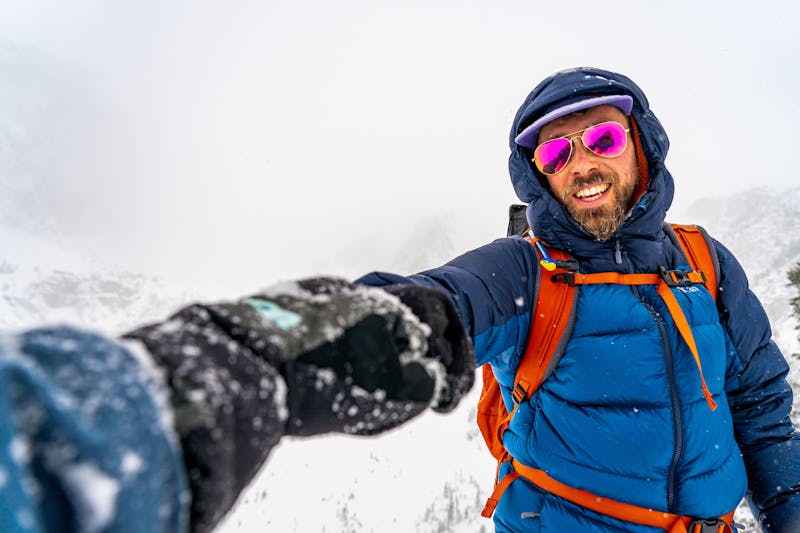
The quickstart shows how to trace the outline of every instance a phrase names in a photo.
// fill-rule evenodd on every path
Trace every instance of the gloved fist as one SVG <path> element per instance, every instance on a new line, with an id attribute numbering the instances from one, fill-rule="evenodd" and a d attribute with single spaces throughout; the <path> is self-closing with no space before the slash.
<path id="1" fill-rule="evenodd" d="M 448 295 L 442 291 L 417 285 L 390 285 L 382 288 L 388 292 L 398 297 L 431 331 L 428 337 L 428 349 L 425 356 L 440 362 L 445 370 L 438 394 L 432 407 L 438 412 L 447 412 L 455 408 L 459 400 L 468 393 L 474 382 L 475 361 L 472 345 L 457 313 L 456 307 Z"/>
<path id="2" fill-rule="evenodd" d="M 470 343 L 447 295 L 437 290 L 416 286 L 399 287 L 388 290 L 356 285 L 339 279 L 317 278 L 271 287 L 258 296 L 243 301 L 261 316 L 239 308 L 215 309 L 220 321 L 236 316 L 242 332 L 249 332 L 247 343 L 255 348 L 258 337 L 281 341 L 283 361 L 274 360 L 287 380 L 289 416 L 287 433 L 308 435 L 331 431 L 359 434 L 372 434 L 398 425 L 430 406 L 442 410 L 450 409 L 472 384 L 474 364 Z M 408 309 L 424 314 L 422 321 Z"/>

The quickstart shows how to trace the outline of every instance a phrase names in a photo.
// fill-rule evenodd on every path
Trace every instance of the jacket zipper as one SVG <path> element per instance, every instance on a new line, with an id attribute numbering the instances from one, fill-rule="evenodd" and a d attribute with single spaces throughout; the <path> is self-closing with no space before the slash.
<path id="1" fill-rule="evenodd" d="M 658 327 L 664 352 L 667 377 L 670 393 L 674 431 L 674 437 L 673 454 L 669 470 L 667 490 L 667 503 L 669 512 L 674 509 L 677 468 L 683 449 L 683 427 L 680 412 L 680 406 L 673 365 L 673 354 L 669 341 L 666 325 L 662 317 L 654 307 L 643 299 L 636 286 L 631 286 L 633 292 L 652 316 Z"/>
<path id="2" fill-rule="evenodd" d="M 621 245 L 619 237 L 615 238 L 615 251 L 614 255 L 615 259 L 615 263 L 619 265 L 622 264 L 622 260 Z"/>

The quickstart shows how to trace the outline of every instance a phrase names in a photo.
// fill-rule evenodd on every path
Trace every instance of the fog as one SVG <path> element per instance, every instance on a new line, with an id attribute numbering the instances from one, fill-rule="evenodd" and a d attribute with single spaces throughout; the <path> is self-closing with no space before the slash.
<path id="1" fill-rule="evenodd" d="M 0 225 L 100 261 L 190 282 L 251 285 L 322 272 L 352 276 L 371 269 L 410 270 L 434 265 L 440 256 L 403 261 L 419 242 L 432 243 L 446 256 L 505 234 L 507 205 L 516 201 L 507 176 L 508 130 L 518 105 L 536 83 L 558 69 L 593 65 L 627 74 L 643 88 L 673 142 L 667 164 L 676 179 L 676 212 L 698 199 L 759 185 L 781 188 L 798 185 L 791 145 L 800 117 L 800 46 L 794 32 L 800 22 L 800 4 L 789 0 L 758 3 L 735 1 L 649 3 L 541 2 L 511 0 L 500 3 L 446 0 L 437 2 L 313 1 L 55 1 L 5 0 L 0 6 Z"/>

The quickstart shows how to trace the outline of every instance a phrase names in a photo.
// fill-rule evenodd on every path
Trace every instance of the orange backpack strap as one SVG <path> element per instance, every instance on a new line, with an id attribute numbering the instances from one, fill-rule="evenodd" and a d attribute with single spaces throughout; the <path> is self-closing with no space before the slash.
<path id="1" fill-rule="evenodd" d="M 563 484 L 549 476 L 545 471 L 529 467 L 516 460 L 512 460 L 513 470 L 509 476 L 515 475 L 523 477 L 546 492 L 554 494 L 568 501 L 601 514 L 632 523 L 660 528 L 669 533 L 691 533 L 712 531 L 716 533 L 730 533 L 734 510 L 720 518 L 702 520 L 637 506 L 605 498 L 584 490 L 577 489 Z"/>
<path id="2" fill-rule="evenodd" d="M 564 352 L 574 318 L 578 287 L 573 284 L 561 282 L 562 276 L 574 274 L 570 269 L 572 260 L 565 252 L 554 250 L 547 250 L 538 239 L 528 237 L 529 242 L 534 244 L 542 257 L 541 263 L 544 270 L 540 271 L 539 281 L 531 313 L 531 324 L 526 349 L 516 374 L 513 398 L 516 404 L 520 404 L 530 397 L 553 371 Z"/>
<path id="3" fill-rule="evenodd" d="M 517 471 L 511 471 L 497 483 L 491 495 L 487 500 L 481 513 L 481 516 L 487 518 L 491 518 L 502 495 L 511 483 L 521 476 Z"/>
<path id="4" fill-rule="evenodd" d="M 500 387 L 494 376 L 490 364 L 485 364 L 483 370 L 484 386 L 478 410 L 478 424 L 489 448 L 498 460 L 498 475 L 501 464 L 510 457 L 503 446 L 502 435 L 516 412 L 517 407 L 530 397 L 553 371 L 565 349 L 574 318 L 578 287 L 574 284 L 563 282 L 565 276 L 573 275 L 578 266 L 566 253 L 555 250 L 548 250 L 543 243 L 536 238 L 529 237 L 525 239 L 537 248 L 542 268 L 536 285 L 531 312 L 531 323 L 526 348 L 516 373 L 512 395 L 515 406 L 508 412 L 500 394 Z M 487 518 L 491 516 L 503 492 L 520 475 L 513 471 L 498 481 L 481 514 Z M 497 418 L 496 412 L 502 413 L 503 417 Z"/>
<path id="5" fill-rule="evenodd" d="M 515 405 L 509 412 L 502 397 L 500 387 L 488 362 L 483 367 L 483 387 L 478 405 L 477 422 L 482 435 L 493 456 L 501 462 L 508 457 L 502 442 L 502 436 L 515 413 L 516 407 L 532 395 L 541 384 L 553 371 L 565 349 L 574 315 L 577 289 L 575 285 L 561 282 L 562 277 L 572 273 L 569 269 L 575 264 L 566 253 L 554 250 L 549 252 L 537 238 L 526 238 L 539 252 L 542 268 L 536 285 L 531 312 L 531 322 L 526 349 L 516 373 L 512 395 Z"/>
<path id="6" fill-rule="evenodd" d="M 713 243 L 707 233 L 702 227 L 694 225 L 685 225 L 664 223 L 663 228 L 668 237 L 681 249 L 689 264 L 694 270 L 698 270 L 704 273 L 706 280 L 704 284 L 716 302 L 718 282 L 720 277 L 719 260 Z"/>

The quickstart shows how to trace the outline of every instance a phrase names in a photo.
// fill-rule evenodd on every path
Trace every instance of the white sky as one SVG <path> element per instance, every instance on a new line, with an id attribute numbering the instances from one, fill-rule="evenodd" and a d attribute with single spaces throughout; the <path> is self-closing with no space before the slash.
<path id="1" fill-rule="evenodd" d="M 2 0 L 0 16 L 0 223 L 53 237 L 82 254 L 187 281 L 254 284 L 319 272 L 353 275 L 373 269 L 419 268 L 421 260 L 397 261 L 415 254 L 417 243 L 431 243 L 448 255 L 504 235 L 507 205 L 516 201 L 506 171 L 508 130 L 518 106 L 536 83 L 559 68 L 590 65 L 626 73 L 644 89 L 673 143 L 667 163 L 676 179 L 678 210 L 700 196 L 715 196 L 761 184 L 785 189 L 800 184 L 792 142 L 797 135 L 800 64 L 800 3 L 791 0 L 757 2 L 736 0 L 655 2 L 410 0 L 404 2 L 360 1 L 72 1 Z"/>

